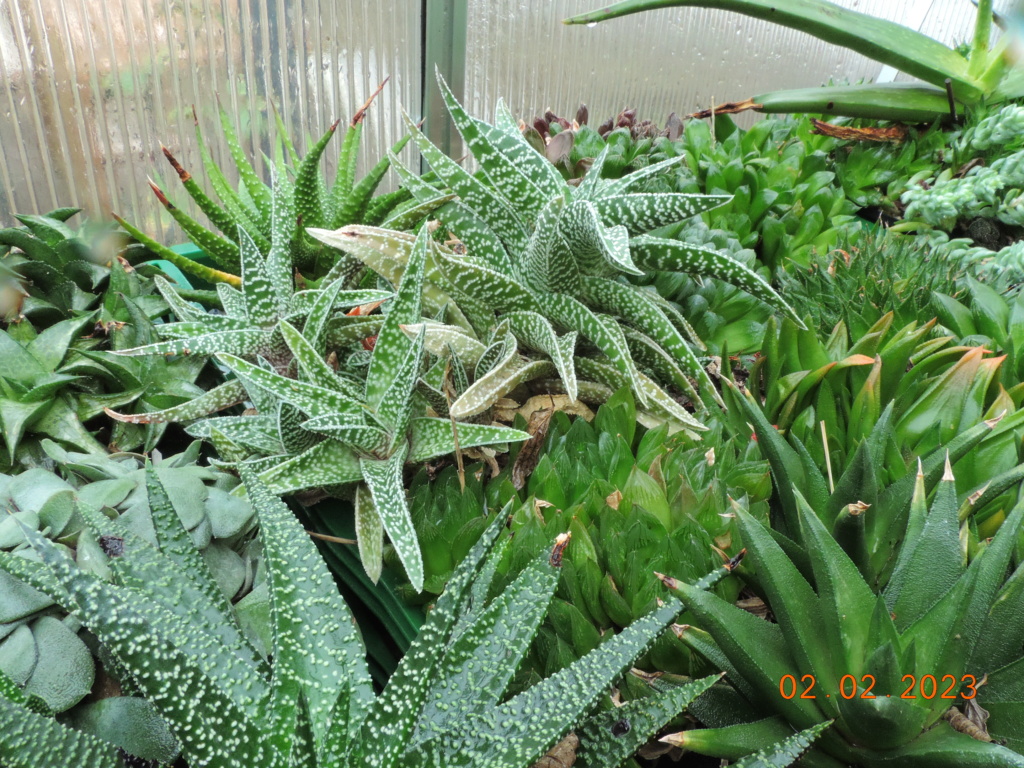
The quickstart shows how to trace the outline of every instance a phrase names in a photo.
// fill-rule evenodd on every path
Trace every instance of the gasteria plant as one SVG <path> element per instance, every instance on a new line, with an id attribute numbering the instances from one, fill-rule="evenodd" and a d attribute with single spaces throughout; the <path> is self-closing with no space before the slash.
<path id="1" fill-rule="evenodd" d="M 466 558 L 382 694 L 374 695 L 365 664 L 361 639 L 317 552 L 289 510 L 243 468 L 243 476 L 259 519 L 260 536 L 266 556 L 272 630 L 271 655 L 265 660 L 246 638 L 186 531 L 168 505 L 153 505 L 158 544 L 148 542 L 85 506 L 80 511 L 97 534 L 121 538 L 123 552 L 111 562 L 118 581 L 112 585 L 82 570 L 38 533 L 24 531 L 42 562 L 34 571 L 36 585 L 80 618 L 119 661 L 180 744 L 185 759 L 192 765 L 293 767 L 332 766 L 529 766 L 573 730 L 578 741 L 577 761 L 584 766 L 616 766 L 718 678 L 713 676 L 592 717 L 593 705 L 680 609 L 673 598 L 567 669 L 506 701 L 502 695 L 546 610 L 557 583 L 566 535 L 535 558 L 509 588 L 488 600 L 495 558 L 503 549 L 504 516 L 499 514 Z M 0 758 L 13 768 L 71 763 L 86 768 L 123 766 L 124 748 L 67 726 L 33 710 L 33 701 L 8 676 L 0 676 L 0 707 L 6 724 L 0 735 Z M 155 474 L 150 475 L 151 494 L 167 496 Z M 9 568 L 10 557 L 2 557 L 0 567 Z M 625 718 L 628 729 L 615 726 Z"/>
<path id="2" fill-rule="evenodd" d="M 345 349 L 330 345 L 329 321 L 335 305 L 380 301 L 392 294 L 370 290 L 341 292 L 344 281 L 333 270 L 317 289 L 291 295 L 286 253 L 274 248 L 266 260 L 243 238 L 246 280 L 240 297 L 227 285 L 218 289 L 233 314 L 200 320 L 188 306 L 174 306 L 187 321 L 166 326 L 163 333 L 178 338 L 126 351 L 121 354 L 215 354 L 237 377 L 187 404 L 160 412 L 131 416 L 113 414 L 116 418 L 136 422 L 196 419 L 248 397 L 255 406 L 255 414 L 211 418 L 191 426 L 191 434 L 211 439 L 226 463 L 247 465 L 260 473 L 261 482 L 278 493 L 356 485 L 355 511 L 360 553 L 369 576 L 379 577 L 384 533 L 390 537 L 417 591 L 423 587 L 422 555 L 409 516 L 402 475 L 405 462 L 421 462 L 458 450 L 525 439 L 529 435 L 506 427 L 454 422 L 450 419 L 426 416 L 426 403 L 415 397 L 423 360 L 423 335 L 409 338 L 401 326 L 420 322 L 424 274 L 429 241 L 425 225 L 420 231 L 406 269 L 385 315 L 377 320 L 374 344 L 363 382 L 335 370 L 326 358 Z"/>
<path id="3" fill-rule="evenodd" d="M 768 0 L 624 0 L 610 6 L 564 20 L 569 24 L 590 24 L 646 10 L 667 7 L 701 7 L 733 11 L 787 26 L 848 48 L 925 81 L 924 85 L 899 83 L 790 90 L 762 94 L 742 102 L 725 105 L 726 112 L 748 109 L 770 112 L 810 112 L 909 122 L 931 122 L 951 116 L 946 86 L 960 105 L 971 105 L 983 101 L 994 102 L 1024 96 L 1024 69 L 1006 54 L 1013 37 L 1006 31 L 990 51 L 989 42 L 993 19 L 993 0 L 978 0 L 973 37 L 966 55 L 910 28 L 839 6 L 825 0 L 798 0 L 783 4 Z"/>
<path id="4" fill-rule="evenodd" d="M 472 329 L 463 329 L 449 341 L 457 358 L 462 346 L 476 351 L 493 326 L 503 323 L 521 344 L 546 355 L 572 400 L 579 391 L 574 353 L 577 337 L 601 354 L 596 364 L 588 362 L 578 373 L 616 391 L 622 382 L 631 386 L 638 403 L 689 429 L 701 428 L 660 386 L 641 372 L 637 363 L 699 402 L 689 379 L 695 380 L 703 398 L 718 397 L 708 375 L 691 348 L 692 338 L 686 321 L 654 293 L 627 284 L 620 278 L 656 269 L 675 269 L 730 281 L 782 311 L 794 313 L 760 276 L 723 254 L 643 233 L 725 203 L 725 197 L 679 194 L 644 194 L 635 191 L 648 179 L 680 161 L 673 158 L 613 182 L 601 179 L 602 153 L 579 186 L 570 186 L 550 163 L 532 149 L 505 107 L 500 104 L 494 126 L 467 115 L 442 81 L 441 86 L 450 113 L 490 184 L 485 183 L 442 154 L 410 123 L 415 142 L 444 185 L 457 197 L 437 210 L 436 217 L 458 237 L 460 254 L 439 248 L 427 269 L 439 290 L 450 296 L 470 321 Z M 311 235 L 356 256 L 380 273 L 403 269 L 412 241 L 385 230 L 351 227 L 335 232 L 312 228 Z M 392 161 L 410 192 L 423 203 L 438 199 L 438 190 Z M 505 393 L 497 386 L 482 400 L 485 405 Z"/>
<path id="5" fill-rule="evenodd" d="M 703 715 L 710 731 L 693 730 L 666 737 L 671 743 L 710 755 L 734 759 L 799 728 L 835 721 L 801 762 L 807 766 L 919 767 L 1023 766 L 1024 707 L 1020 703 L 1022 589 L 1020 567 L 1007 578 L 1024 513 L 1024 503 L 1017 506 L 1004 527 L 989 544 L 966 559 L 962 550 L 954 479 L 947 463 L 930 509 L 927 505 L 923 472 L 915 480 L 908 535 L 899 549 L 894 574 L 883 591 L 874 590 L 822 521 L 824 510 L 811 507 L 799 493 L 794 493 L 792 515 L 798 522 L 792 539 L 778 535 L 739 509 L 738 524 L 748 553 L 744 569 L 776 619 L 774 623 L 757 618 L 713 594 L 669 577 L 663 580 L 697 618 L 688 626 L 675 627 L 682 640 L 723 670 L 737 696 L 729 710 L 730 722 L 709 705 Z M 728 695 L 721 689 L 708 696 Z"/>

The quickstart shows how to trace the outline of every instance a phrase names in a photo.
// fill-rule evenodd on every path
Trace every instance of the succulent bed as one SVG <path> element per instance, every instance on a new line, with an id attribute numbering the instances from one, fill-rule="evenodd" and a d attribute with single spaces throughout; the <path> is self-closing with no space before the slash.
<path id="1" fill-rule="evenodd" d="M 987 46 L 991 5 L 980 1 L 975 41 L 960 52 L 912 38 L 923 87 L 827 89 L 837 108 L 819 108 L 825 92 L 763 94 L 752 101 L 773 115 L 743 130 L 720 108 L 712 123 L 670 115 L 663 128 L 629 110 L 609 119 L 514 116 L 500 103 L 491 122 L 466 112 L 440 77 L 437 86 L 475 165 L 447 158 L 409 118 L 407 135 L 359 181 L 355 163 L 374 97 L 299 153 L 281 129 L 261 179 L 223 115 L 233 169 L 219 169 L 199 134 L 205 188 L 170 148 L 163 151 L 204 220 L 194 220 L 155 184 L 155 198 L 205 256 L 196 261 L 156 241 L 134 224 L 75 223 L 75 208 L 24 216 L 0 233 L 0 758 L 3 766 L 521 766 L 718 765 L 827 768 L 1024 766 L 1024 408 L 1024 299 L 1020 299 L 1020 71 Z M 856 48 L 876 32 L 890 50 L 872 54 L 901 67 L 897 30 L 856 15 L 830 20 L 827 3 L 808 0 L 779 23 L 814 23 L 818 34 Z M 667 3 L 631 0 L 571 21 L 593 22 Z M 324 151 L 340 132 L 340 161 L 333 181 L 322 173 Z M 765 14 L 761 1 L 679 3 Z M 946 77 L 964 122 L 944 126 Z M 427 162 L 418 174 L 397 157 L 408 142 Z M 397 191 L 376 191 L 389 172 Z"/>

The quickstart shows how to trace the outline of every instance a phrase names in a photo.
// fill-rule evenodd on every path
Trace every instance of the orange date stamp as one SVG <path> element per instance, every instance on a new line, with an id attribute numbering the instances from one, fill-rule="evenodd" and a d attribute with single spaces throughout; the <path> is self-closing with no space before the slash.
<path id="1" fill-rule="evenodd" d="M 954 675 L 948 674 L 938 678 L 934 675 L 928 674 L 918 677 L 911 674 L 902 676 L 901 683 L 907 686 L 898 697 L 902 699 L 943 699 L 954 700 L 960 698 L 968 700 L 976 698 L 978 682 L 975 676 L 966 673 L 958 680 Z M 785 699 L 816 699 L 820 696 L 831 699 L 832 693 L 819 693 L 815 691 L 817 681 L 814 675 L 807 674 L 800 677 L 799 682 L 794 675 L 784 675 L 780 680 L 779 687 L 780 695 Z M 847 674 L 840 678 L 838 695 L 845 699 L 861 699 L 892 698 L 894 694 L 877 694 L 872 692 L 876 683 L 875 677 L 869 674 L 864 675 L 858 680 L 855 676 Z"/>

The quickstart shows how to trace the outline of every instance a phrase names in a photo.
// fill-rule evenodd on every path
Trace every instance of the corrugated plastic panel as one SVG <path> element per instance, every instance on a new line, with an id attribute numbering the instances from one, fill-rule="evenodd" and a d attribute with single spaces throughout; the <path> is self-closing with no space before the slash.
<path id="1" fill-rule="evenodd" d="M 602 6 L 595 0 L 553 0 L 541 4 L 527 0 L 470 0 L 466 97 L 474 114 L 490 115 L 498 98 L 503 96 L 515 115 L 528 119 L 548 109 L 571 119 L 581 102 L 588 105 L 591 122 L 599 123 L 626 108 L 637 108 L 641 117 L 662 123 L 670 112 L 685 114 L 725 101 L 738 100 L 773 90 L 876 78 L 882 68 L 878 63 L 799 32 L 731 12 L 692 8 L 665 8 L 608 21 L 592 27 L 561 25 L 560 20 Z M 838 0 L 842 6 L 918 28 L 933 36 L 938 32 L 945 43 L 968 37 L 972 28 L 974 7 L 965 0 Z M 740 120 L 757 119 L 749 114 Z"/>
<path id="2" fill-rule="evenodd" d="M 198 179 L 202 177 L 191 112 L 194 104 L 206 139 L 223 168 L 233 168 L 221 136 L 217 107 L 217 94 L 239 132 L 245 149 L 263 171 L 262 154 L 270 152 L 273 121 L 268 105 L 276 104 L 301 152 L 309 137 L 320 135 L 336 117 L 346 121 L 388 74 L 392 78 L 371 109 L 364 128 L 360 167 L 363 171 L 405 133 L 400 110 L 419 114 L 421 87 L 421 3 L 417 0 L 370 3 L 340 0 L 0 0 L 0 222 L 11 223 L 12 212 L 38 213 L 60 206 L 81 205 L 91 216 L 117 212 L 155 235 L 180 240 L 147 185 L 147 175 L 158 181 L 177 203 L 187 200 L 159 148 L 163 142 Z M 328 178 L 332 178 L 340 141 L 334 141 L 327 152 Z"/>

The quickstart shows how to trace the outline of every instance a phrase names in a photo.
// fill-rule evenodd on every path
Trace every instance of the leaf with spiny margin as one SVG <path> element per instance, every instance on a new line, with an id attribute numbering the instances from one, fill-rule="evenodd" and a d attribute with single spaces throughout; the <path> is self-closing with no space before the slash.
<path id="1" fill-rule="evenodd" d="M 578 334 L 573 331 L 558 337 L 549 321 L 541 314 L 534 312 L 512 312 L 502 315 L 502 322 L 508 322 L 513 334 L 524 346 L 547 354 L 554 364 L 571 400 L 575 400 L 577 395 L 576 376 L 573 359 Z"/>
<path id="2" fill-rule="evenodd" d="M 295 187 L 295 204 L 296 214 L 301 217 L 304 225 L 319 226 L 326 224 L 319 182 L 321 178 L 319 167 L 321 157 L 331 139 L 334 135 L 340 120 L 336 120 L 308 152 L 296 172 Z"/>
<path id="3" fill-rule="evenodd" d="M 154 279 L 155 286 L 179 321 L 193 321 L 209 316 L 201 309 L 193 306 L 182 299 L 173 285 L 158 274 Z"/>
<path id="4" fill-rule="evenodd" d="M 759 275 L 727 254 L 677 241 L 643 235 L 630 240 L 635 262 L 646 270 L 678 271 L 691 272 L 704 277 L 713 277 L 735 285 L 790 317 L 801 330 L 807 328 L 794 309 Z"/>
<path id="5" fill-rule="evenodd" d="M 732 199 L 730 195 L 710 195 L 675 193 L 635 194 L 603 196 L 595 200 L 593 204 L 604 224 L 608 226 L 624 225 L 632 236 L 683 220 L 720 206 Z"/>
<path id="6" fill-rule="evenodd" d="M 501 325 L 492 336 L 492 340 L 485 350 L 474 367 L 473 378 L 478 379 L 483 377 L 506 361 L 517 352 L 517 341 L 508 332 L 508 325 L 502 321 Z"/>
<path id="7" fill-rule="evenodd" d="M 558 233 L 564 246 L 584 274 L 607 274 L 620 271 L 636 275 L 644 274 L 633 262 L 630 253 L 628 232 L 621 226 L 606 227 L 602 222 L 593 203 L 585 200 L 578 200 L 566 206 L 558 219 Z"/>
<path id="8" fill-rule="evenodd" d="M 277 433 L 277 421 L 272 415 L 253 415 L 251 416 L 237 416 L 211 417 L 195 423 L 186 428 L 186 433 L 193 437 L 205 439 L 210 439 L 215 431 L 236 445 L 264 454 L 281 454 L 284 450 Z"/>
<path id="9" fill-rule="evenodd" d="M 545 297 L 546 314 L 559 324 L 577 332 L 594 343 L 627 378 L 635 386 L 639 373 L 629 352 L 628 345 L 620 327 L 609 317 L 597 315 L 588 307 L 573 297 L 562 294 L 552 294 Z M 638 390 L 633 389 L 639 405 L 646 405 L 646 396 Z"/>
<path id="10" fill-rule="evenodd" d="M 646 404 L 643 408 L 643 412 L 648 413 L 669 424 L 671 433 L 680 428 L 692 439 L 700 439 L 696 432 L 706 431 L 709 427 L 696 419 L 672 397 L 657 384 L 643 373 L 639 373 L 634 385 L 634 391 L 641 393 L 645 399 Z"/>
<path id="11" fill-rule="evenodd" d="M 264 330 L 254 329 L 240 330 L 217 331 L 194 337 L 169 340 L 131 349 L 112 351 L 112 354 L 128 356 L 159 355 L 168 355 L 215 354 L 219 352 L 226 352 L 242 355 L 250 355 L 267 345 L 270 339 L 270 333 Z"/>
<path id="12" fill-rule="evenodd" d="M 424 576 L 422 555 L 406 498 L 402 475 L 402 469 L 409 450 L 408 442 L 399 442 L 396 452 L 384 460 L 360 458 L 360 467 L 383 525 L 414 589 L 418 592 L 422 590 Z"/>
<path id="13" fill-rule="evenodd" d="M 414 344 L 401 329 L 401 325 L 418 322 L 421 318 L 421 300 L 429 238 L 426 223 L 417 234 L 416 240 L 410 252 L 407 265 L 377 338 L 366 377 L 366 402 L 371 407 L 380 408 L 387 392 L 398 378 L 400 366 Z"/>
<path id="14" fill-rule="evenodd" d="M 272 206 L 272 193 L 259 177 L 245 156 L 233 124 L 227 111 L 220 107 L 220 120 L 225 139 L 230 153 L 239 172 L 239 176 L 243 183 L 244 189 L 251 201 L 248 207 L 251 215 L 260 225 L 260 231 L 264 233 L 269 232 L 269 212 Z"/>
<path id="15" fill-rule="evenodd" d="M 409 462 L 418 463 L 454 452 L 456 445 L 454 439 L 452 422 L 447 419 L 427 417 L 420 417 L 409 420 Z M 455 427 L 458 433 L 458 444 L 462 449 L 481 446 L 524 441 L 531 437 L 528 433 L 508 427 L 456 422 Z"/>
<path id="16" fill-rule="evenodd" d="M 485 345 L 471 336 L 463 329 L 459 327 L 430 321 L 403 325 L 402 329 L 410 339 L 422 332 L 424 333 L 424 346 L 427 351 L 436 356 L 443 357 L 454 354 L 464 365 L 475 366 L 486 349 Z"/>
<path id="17" fill-rule="evenodd" d="M 403 116 L 418 148 L 433 170 L 450 189 L 459 196 L 460 200 L 481 219 L 501 240 L 506 249 L 514 252 L 526 247 L 528 236 L 523 224 L 507 200 L 488 186 L 470 174 L 431 143 L 415 125 L 407 115 Z"/>
<path id="18" fill-rule="evenodd" d="M 239 235 L 242 264 L 243 295 L 245 303 L 246 315 L 251 325 L 266 329 L 273 325 L 279 317 L 278 306 L 279 294 L 286 293 L 285 299 L 290 298 L 290 286 L 273 285 L 267 271 L 267 262 L 247 232 L 240 228 Z"/>
<path id="19" fill-rule="evenodd" d="M 413 737 L 413 745 L 437 736 L 457 727 L 461 721 L 472 713 L 494 707 L 500 700 L 545 617 L 560 574 L 550 563 L 550 552 L 546 550 L 529 564 L 503 592 L 475 615 L 473 621 L 444 652 L 444 664 L 439 670 L 420 716 L 417 730 Z"/>
<path id="20" fill-rule="evenodd" d="M 658 692 L 599 713 L 589 718 L 576 730 L 581 742 L 575 758 L 580 768 L 615 768 L 625 762 L 674 717 L 678 716 L 688 705 L 720 679 L 722 675 L 712 675 L 684 685 Z M 615 727 L 622 722 L 628 723 L 630 729 L 623 734 Z"/>
<path id="21" fill-rule="evenodd" d="M 316 386 L 337 391 L 347 398 L 357 401 L 361 399 L 362 394 L 356 384 L 339 375 L 325 360 L 312 344 L 289 323 L 282 321 L 278 327 L 299 366 L 299 375 L 301 380 Z"/>
<path id="22" fill-rule="evenodd" d="M 279 401 L 276 408 L 277 412 L 276 429 L 277 436 L 285 452 L 293 454 L 300 453 L 308 449 L 318 442 L 320 438 L 304 429 L 302 425 L 307 419 L 306 414 L 287 402 Z"/>
<path id="23" fill-rule="evenodd" d="M 686 373 L 698 381 L 698 390 L 712 396 L 719 402 L 716 389 L 707 372 L 674 326 L 655 303 L 648 298 L 643 290 L 604 278 L 591 277 L 581 280 L 581 295 L 588 305 L 598 311 L 615 314 L 636 327 L 653 339 L 657 339 L 677 364 L 681 365 Z"/>
<path id="24" fill-rule="evenodd" d="M 106 413 L 117 421 L 142 424 L 190 421 L 224 409 L 241 402 L 245 399 L 245 388 L 239 380 L 226 382 L 208 391 L 193 400 L 159 411 L 140 414 L 121 414 L 105 408 Z"/>
<path id="25" fill-rule="evenodd" d="M 362 403 L 335 390 L 288 378 L 229 354 L 221 354 L 216 357 L 238 375 L 262 389 L 274 397 L 289 403 L 312 417 L 335 413 L 342 413 L 362 416 L 368 414 Z"/>
<path id="26" fill-rule="evenodd" d="M 326 439 L 298 456 L 267 457 L 268 469 L 260 472 L 260 480 L 275 493 L 281 494 L 325 486 L 349 484 L 363 479 L 357 454 L 348 446 L 336 440 Z"/>
<path id="27" fill-rule="evenodd" d="M 269 698 L 269 688 L 266 683 L 269 668 L 245 636 L 232 613 L 224 613 L 222 605 L 213 603 L 181 567 L 179 563 L 160 552 L 158 548 L 134 534 L 120 520 L 111 520 L 95 510 L 80 506 L 79 510 L 96 536 L 111 535 L 120 538 L 124 546 L 124 555 L 110 559 L 109 565 L 121 589 L 114 588 L 122 600 L 133 603 L 138 613 L 153 629 L 194 660 L 203 674 L 251 718 L 258 717 Z"/>
<path id="28" fill-rule="evenodd" d="M 384 157 L 379 160 L 353 188 L 351 192 L 337 209 L 331 224 L 336 228 L 353 222 L 365 220 L 373 194 L 384 178 L 391 164 L 391 158 L 402 150 L 412 137 L 404 136 L 388 150 Z"/>
<path id="29" fill-rule="evenodd" d="M 271 717 L 276 726 L 269 730 L 288 733 L 300 692 L 308 701 L 312 729 L 318 743 L 325 739 L 330 714 L 339 688 L 351 690 L 348 721 L 359 721 L 374 697 L 365 661 L 365 649 L 348 607 L 338 592 L 333 579 L 317 549 L 287 506 L 268 491 L 256 476 L 242 467 L 241 475 L 259 521 L 269 588 L 272 622 L 274 629 Z"/>
<path id="30" fill-rule="evenodd" d="M 133 679 L 181 743 L 184 755 L 191 764 L 216 764 L 222 755 L 227 754 L 244 764 L 260 765 L 270 761 L 262 745 L 264 735 L 227 696 L 207 678 L 194 661 L 153 628 L 116 589 L 95 575 L 80 570 L 70 558 L 39 533 L 22 528 L 31 545 L 76 603 L 75 615 L 130 671 Z M 189 534 L 182 528 L 181 532 L 186 538 Z"/>
<path id="31" fill-rule="evenodd" d="M 685 155 L 679 155 L 631 172 L 616 180 L 595 179 L 595 185 L 587 190 L 590 195 L 586 198 L 592 200 L 623 195 L 631 193 L 649 179 L 676 165 L 682 163 L 685 159 Z M 583 192 L 583 183 L 579 189 Z"/>
<path id="32" fill-rule="evenodd" d="M 0 731 L 0 761 L 9 768 L 39 768 L 43 766 L 69 765 L 78 768 L 120 768 L 124 765 L 119 748 L 113 744 L 90 734 L 64 726 L 53 718 L 34 712 L 25 705 L 26 699 L 17 686 L 0 670 L 0 719 L 5 725 Z"/>
<path id="33" fill-rule="evenodd" d="M 356 536 L 360 559 L 367 574 L 373 583 L 377 584 L 380 578 L 383 565 L 382 560 L 384 527 L 369 489 L 363 482 L 356 486 L 354 506 Z"/>
<path id="34" fill-rule="evenodd" d="M 635 361 L 643 367 L 650 370 L 664 381 L 671 382 L 687 395 L 695 406 L 702 409 L 703 403 L 699 394 L 674 357 L 667 352 L 665 348 L 647 335 L 630 328 L 623 328 L 623 332 Z"/>
<path id="35" fill-rule="evenodd" d="M 461 241 L 466 247 L 469 253 L 485 262 L 494 269 L 506 271 L 511 268 L 512 262 L 503 244 L 497 235 L 478 213 L 469 207 L 456 196 L 454 200 L 439 208 L 434 216 L 448 228 L 457 233 Z M 436 199 L 438 191 L 400 163 L 394 158 L 394 166 L 400 177 L 404 188 L 409 189 L 416 199 L 424 203 Z"/>
<path id="36" fill-rule="evenodd" d="M 606 143 L 585 173 L 576 190 L 575 199 L 584 199 L 593 201 L 599 199 L 601 189 L 608 183 L 601 178 L 604 165 L 610 149 L 610 145 Z"/>
<path id="37" fill-rule="evenodd" d="M 572 728 L 619 675 L 654 642 L 659 630 L 667 626 L 681 610 L 679 602 L 671 597 L 664 605 L 645 615 L 583 657 L 503 704 L 488 710 L 470 713 L 458 726 L 440 737 L 429 741 L 407 756 L 409 766 L 445 765 L 453 767 L 485 765 L 527 765 L 540 757 Z"/>
<path id="38" fill-rule="evenodd" d="M 513 348 L 513 353 L 484 376 L 476 380 L 450 407 L 450 414 L 454 419 L 468 418 L 483 412 L 494 405 L 497 400 L 525 382 L 555 374 L 557 370 L 549 360 L 528 360 L 521 357 Z"/>
<path id="39" fill-rule="evenodd" d="M 436 262 L 441 273 L 458 294 L 464 294 L 482 303 L 492 311 L 509 311 L 514 310 L 541 311 L 541 306 L 536 296 L 512 277 L 464 257 L 460 258 L 436 251 Z"/>
<path id="40" fill-rule="evenodd" d="M 344 414 L 327 414 L 302 422 L 302 428 L 311 432 L 320 433 L 366 454 L 386 453 L 389 447 L 390 437 L 383 429 L 354 420 L 350 415 L 347 419 Z"/>
<path id="41" fill-rule="evenodd" d="M 294 291 L 292 252 L 296 216 L 294 208 L 294 189 L 283 172 L 277 172 L 274 184 L 271 217 L 271 244 L 265 262 L 265 275 L 270 285 L 274 287 L 274 297 L 278 317 L 288 311 Z"/>
<path id="42" fill-rule="evenodd" d="M 809 749 L 820 734 L 830 726 L 833 721 L 825 721 L 797 733 L 776 745 L 744 758 L 734 764 L 734 768 L 787 768 L 795 763 Z"/>
<path id="43" fill-rule="evenodd" d="M 563 198 L 553 198 L 541 210 L 537 218 L 537 222 L 521 262 L 515 265 L 514 276 L 536 292 L 563 291 L 576 292 L 579 282 L 579 264 L 575 253 L 568 251 L 559 240 L 559 222 L 565 207 Z"/>
<path id="44" fill-rule="evenodd" d="M 391 384 L 381 400 L 376 412 L 376 418 L 387 430 L 390 434 L 388 450 L 393 450 L 398 440 L 405 440 L 408 424 L 411 417 L 414 402 L 413 395 L 420 371 L 423 357 L 423 331 L 414 339 L 412 347 L 407 350 L 405 357 L 401 362 Z"/>
<path id="45" fill-rule="evenodd" d="M 218 298 L 227 316 L 248 320 L 247 315 L 245 299 L 243 293 L 232 286 L 221 283 L 217 285 L 217 289 Z"/>
<path id="46" fill-rule="evenodd" d="M 495 110 L 495 122 L 493 126 L 481 120 L 476 120 L 479 129 L 491 142 L 500 151 L 527 174 L 533 183 L 539 188 L 546 199 L 572 191 L 553 164 L 548 161 L 527 142 L 503 99 L 499 98 Z"/>
<path id="47" fill-rule="evenodd" d="M 392 768 L 401 757 L 431 686 L 442 657 L 438 650 L 448 644 L 454 627 L 471 600 L 471 590 L 475 578 L 488 561 L 489 557 L 506 525 L 508 508 L 495 517 L 456 568 L 444 591 L 439 597 L 382 693 L 377 697 L 362 725 L 351 755 L 352 764 L 360 764 L 370 768 Z"/>
<path id="48" fill-rule="evenodd" d="M 549 198 L 524 171 L 529 167 L 517 165 L 490 141 L 489 137 L 479 129 L 478 121 L 471 118 L 455 98 L 442 77 L 438 74 L 438 82 L 451 119 L 486 176 L 495 189 L 499 191 L 516 212 L 521 220 L 528 221 L 531 213 L 541 207 Z"/>

